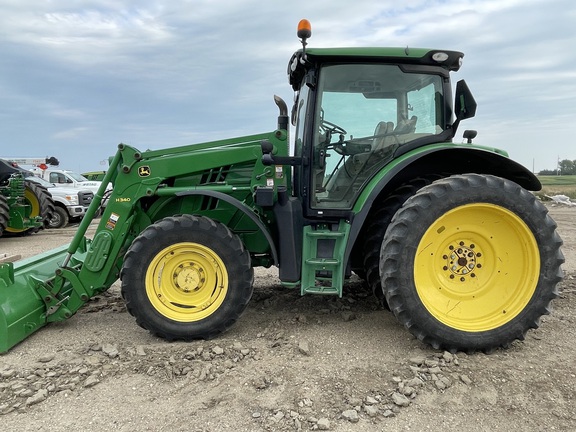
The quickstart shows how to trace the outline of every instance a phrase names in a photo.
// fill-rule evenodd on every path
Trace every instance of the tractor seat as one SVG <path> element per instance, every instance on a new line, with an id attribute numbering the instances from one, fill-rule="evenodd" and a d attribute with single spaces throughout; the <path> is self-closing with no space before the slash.
<path id="1" fill-rule="evenodd" d="M 399 134 L 405 134 L 414 133 L 416 128 L 417 118 L 418 120 L 417 116 L 413 116 L 409 119 L 406 119 L 399 122 L 395 130 L 394 129 L 394 133 Z"/>
<path id="2" fill-rule="evenodd" d="M 372 151 L 374 152 L 382 149 L 391 143 L 390 137 L 385 135 L 394 132 L 394 123 L 392 122 L 380 121 L 377 125 L 375 129 L 374 135 L 375 137 L 372 146 Z"/>

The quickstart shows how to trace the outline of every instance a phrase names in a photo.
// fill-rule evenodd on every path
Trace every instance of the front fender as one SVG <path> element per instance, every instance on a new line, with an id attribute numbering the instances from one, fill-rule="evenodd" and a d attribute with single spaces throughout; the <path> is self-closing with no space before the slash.
<path id="1" fill-rule="evenodd" d="M 189 190 L 175 193 L 178 197 L 194 195 L 201 196 L 209 196 L 224 201 L 238 209 L 251 219 L 259 228 L 269 244 L 275 267 L 278 266 L 278 256 L 275 244 L 269 231 L 265 224 L 257 217 L 251 209 L 240 201 L 224 193 L 216 191 L 206 190 Z"/>

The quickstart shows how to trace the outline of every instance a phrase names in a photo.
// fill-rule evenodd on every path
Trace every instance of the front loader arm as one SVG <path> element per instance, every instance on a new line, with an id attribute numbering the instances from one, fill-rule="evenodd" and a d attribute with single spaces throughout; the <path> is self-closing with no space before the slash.
<path id="1" fill-rule="evenodd" d="M 128 234 L 131 229 L 134 218 L 134 209 L 139 197 L 145 195 L 148 188 L 139 183 L 126 188 L 132 199 L 128 200 L 116 200 L 113 193 L 99 223 L 95 236 L 91 241 L 85 237 L 87 230 L 100 206 L 108 184 L 116 181 L 119 170 L 139 157 L 139 153 L 130 147 L 121 144 L 116 154 L 110 162 L 110 166 L 94 199 L 66 251 L 66 255 L 55 272 L 55 277 L 45 282 L 38 281 L 37 289 L 47 305 L 47 322 L 61 321 L 68 318 L 93 296 L 108 289 L 119 277 L 123 254 L 132 237 Z M 120 224 L 116 223 L 120 217 L 124 221 Z"/>

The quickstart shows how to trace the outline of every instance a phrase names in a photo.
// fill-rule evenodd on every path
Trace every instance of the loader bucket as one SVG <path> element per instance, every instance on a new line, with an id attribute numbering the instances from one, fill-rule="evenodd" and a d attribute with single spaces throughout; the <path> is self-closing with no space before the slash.
<path id="1" fill-rule="evenodd" d="M 53 278 L 56 270 L 65 258 L 68 245 L 13 263 L 0 263 L 0 352 L 5 352 L 45 325 L 47 321 L 46 306 L 36 288 L 39 283 Z"/>

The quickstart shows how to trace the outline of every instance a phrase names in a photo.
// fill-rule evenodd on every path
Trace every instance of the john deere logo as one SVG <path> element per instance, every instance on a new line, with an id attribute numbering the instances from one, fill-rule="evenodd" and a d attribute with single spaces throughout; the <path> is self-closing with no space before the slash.
<path id="1" fill-rule="evenodd" d="M 150 175 L 150 170 L 149 166 L 142 166 L 138 168 L 138 172 L 139 176 L 144 177 L 146 177 Z"/>

